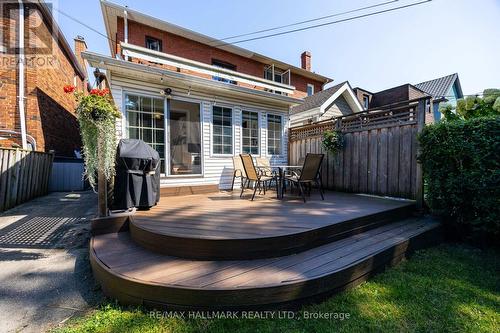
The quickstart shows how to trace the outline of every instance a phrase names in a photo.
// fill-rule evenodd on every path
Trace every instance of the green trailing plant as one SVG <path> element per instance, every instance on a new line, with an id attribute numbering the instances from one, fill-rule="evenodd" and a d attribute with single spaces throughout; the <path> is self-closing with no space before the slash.
<path id="1" fill-rule="evenodd" d="M 442 122 L 425 127 L 418 139 L 421 147 L 421 153 L 419 157 L 423 167 L 425 183 L 427 184 L 426 201 L 433 212 L 443 217 L 449 235 L 453 235 L 464 240 L 471 240 L 481 244 L 500 240 L 500 116 L 492 117 L 474 118 L 466 120 L 460 119 Z"/>
<path id="2" fill-rule="evenodd" d="M 500 116 L 500 89 L 485 89 L 483 92 L 483 97 L 475 96 L 468 96 L 467 98 L 458 100 L 455 111 L 451 104 L 444 104 L 439 110 L 447 121 L 464 120 L 481 117 L 494 116 Z"/>
<path id="3" fill-rule="evenodd" d="M 343 149 L 344 147 L 344 138 L 342 132 L 338 130 L 328 130 L 323 133 L 322 146 L 329 152 L 333 154 L 334 154 Z"/>
<path id="4" fill-rule="evenodd" d="M 116 118 L 122 117 L 113 102 L 108 89 L 92 89 L 88 95 L 77 91 L 74 86 L 66 86 L 63 90 L 67 93 L 73 93 L 77 102 L 76 113 L 79 125 L 83 146 L 83 156 L 85 163 L 85 175 L 92 187 L 95 188 L 97 172 L 100 170 L 107 180 L 111 179 L 115 171 L 115 158 L 117 141 L 116 137 L 115 128 Z"/>

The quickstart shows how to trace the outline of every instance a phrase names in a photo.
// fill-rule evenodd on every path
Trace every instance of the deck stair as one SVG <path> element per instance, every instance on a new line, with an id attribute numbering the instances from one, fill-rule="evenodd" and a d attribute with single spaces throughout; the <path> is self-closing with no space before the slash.
<path id="1" fill-rule="evenodd" d="M 129 218 L 129 230 L 95 235 L 90 243 L 90 258 L 94 274 L 106 294 L 126 304 L 139 304 L 150 307 L 165 307 L 169 309 L 257 309 L 281 307 L 306 302 L 358 284 L 385 268 L 398 262 L 413 251 L 439 242 L 441 238 L 441 225 L 431 217 L 415 216 L 413 203 L 356 197 L 352 195 L 337 195 L 331 204 L 313 200 L 307 208 L 316 208 L 315 214 L 294 202 L 283 203 L 272 201 L 255 204 L 239 201 L 241 219 L 228 226 L 228 221 L 238 218 L 238 214 L 229 214 L 218 220 L 204 210 L 205 205 L 211 206 L 206 196 L 200 197 L 197 203 L 197 211 L 184 211 L 187 205 L 174 202 L 146 213 L 139 213 Z M 265 217 L 272 220 L 273 210 L 278 203 L 290 215 L 280 223 L 280 218 L 275 218 L 273 223 L 263 223 Z M 247 205 L 255 205 L 260 208 L 253 217 L 245 212 Z M 341 206 L 354 212 L 341 218 L 335 212 Z M 180 222 L 174 212 L 178 212 L 186 223 Z M 228 200 L 224 207 L 230 206 L 238 203 Z M 218 211 L 213 204 L 209 212 Z M 359 205 L 359 209 L 353 209 L 352 203 Z"/>

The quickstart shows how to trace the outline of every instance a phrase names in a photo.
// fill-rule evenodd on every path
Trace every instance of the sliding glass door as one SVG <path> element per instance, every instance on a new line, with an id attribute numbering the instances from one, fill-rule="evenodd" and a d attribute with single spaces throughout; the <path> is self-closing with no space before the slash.
<path id="1" fill-rule="evenodd" d="M 198 175 L 202 173 L 201 165 L 202 151 L 201 141 L 200 104 L 175 100 L 169 100 L 168 112 L 169 128 L 170 169 L 169 175 Z"/>

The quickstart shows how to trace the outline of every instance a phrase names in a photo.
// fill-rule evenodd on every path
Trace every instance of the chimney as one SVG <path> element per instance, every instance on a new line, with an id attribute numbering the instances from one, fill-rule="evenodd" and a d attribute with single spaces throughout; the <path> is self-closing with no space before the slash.
<path id="1" fill-rule="evenodd" d="M 86 71 L 87 65 L 86 61 L 82 57 L 81 53 L 87 50 L 87 45 L 85 41 L 84 37 L 83 37 L 79 35 L 74 38 L 75 45 L 74 50 L 75 48 L 75 54 L 78 61 L 83 70 Z"/>
<path id="2" fill-rule="evenodd" d="M 311 53 L 308 51 L 304 51 L 301 55 L 301 68 L 302 68 L 308 71 L 311 71 Z"/>

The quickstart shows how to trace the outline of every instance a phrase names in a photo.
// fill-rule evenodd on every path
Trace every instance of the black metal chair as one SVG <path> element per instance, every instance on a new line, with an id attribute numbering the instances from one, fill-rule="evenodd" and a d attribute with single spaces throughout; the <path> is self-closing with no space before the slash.
<path id="1" fill-rule="evenodd" d="M 305 194 L 305 190 L 304 186 L 308 186 L 309 195 L 312 185 L 314 184 L 318 185 L 322 200 L 324 200 L 324 196 L 323 191 L 320 171 L 324 155 L 325 154 L 314 154 L 308 153 L 305 158 L 303 166 L 300 174 L 291 171 L 292 174 L 285 176 L 285 180 L 298 187 L 304 202 L 306 202 Z"/>
<path id="2" fill-rule="evenodd" d="M 266 190 L 265 182 L 270 182 L 274 180 L 278 183 L 276 180 L 276 176 L 269 176 L 259 173 L 256 168 L 251 155 L 249 154 L 240 154 L 241 159 L 246 175 L 246 182 L 253 182 L 254 190 L 251 201 L 252 200 L 253 202 L 257 189 L 259 189 L 259 194 L 263 190 L 265 196 Z M 244 184 L 241 189 L 240 198 L 243 196 L 244 188 L 245 190 L 246 185 Z M 278 184 L 277 186 L 276 186 L 278 191 Z"/>

